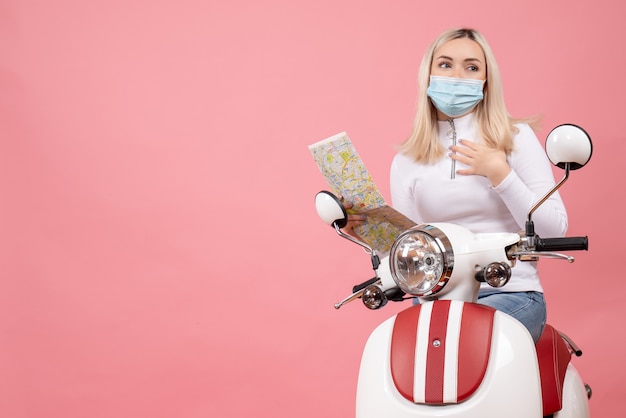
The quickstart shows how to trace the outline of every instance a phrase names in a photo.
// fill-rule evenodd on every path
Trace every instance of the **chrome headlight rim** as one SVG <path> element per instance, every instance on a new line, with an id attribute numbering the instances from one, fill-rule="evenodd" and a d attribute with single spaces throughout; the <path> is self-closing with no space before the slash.
<path id="1" fill-rule="evenodd" d="M 390 268 L 393 280 L 401 290 L 408 294 L 420 297 L 427 297 L 435 294 L 441 291 L 449 281 L 451 277 L 454 265 L 454 254 L 452 245 L 446 234 L 439 228 L 431 224 L 420 224 L 402 233 L 397 237 L 390 250 Z M 426 235 L 436 244 L 443 259 L 443 269 L 436 283 L 424 292 L 416 291 L 407 287 L 404 281 L 400 279 L 401 276 L 397 270 L 396 259 L 397 252 L 406 237 L 416 234 Z"/>

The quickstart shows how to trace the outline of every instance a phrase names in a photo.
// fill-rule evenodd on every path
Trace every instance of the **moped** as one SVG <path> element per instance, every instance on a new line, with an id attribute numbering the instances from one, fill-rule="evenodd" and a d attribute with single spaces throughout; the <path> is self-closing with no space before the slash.
<path id="1" fill-rule="evenodd" d="M 430 223 L 418 225 L 398 234 L 387 256 L 380 258 L 372 246 L 343 230 L 348 222 L 348 212 L 340 199 L 329 191 L 320 191 L 315 198 L 316 212 L 340 236 L 364 248 L 370 256 L 375 277 L 354 287 L 351 295 L 335 305 L 336 309 L 359 298 L 368 309 L 379 309 L 389 302 L 418 298 L 419 302 L 385 320 L 369 336 L 362 355 L 357 385 L 356 418 L 479 417 L 530 418 L 534 417 L 581 418 L 589 416 L 588 400 L 591 396 L 591 387 L 584 383 L 571 361 L 572 355 L 580 356 L 582 352 L 571 339 L 548 324 L 536 345 L 524 325 L 508 315 L 476 302 L 481 281 L 497 288 L 506 285 L 516 262 L 532 262 L 546 257 L 574 261 L 573 257 L 562 252 L 588 249 L 588 237 L 542 238 L 535 233 L 532 218 L 534 211 L 565 183 L 571 171 L 583 167 L 592 155 L 592 143 L 587 133 L 580 126 L 565 124 L 554 128 L 547 137 L 545 148 L 550 161 L 565 172 L 564 177 L 530 210 L 524 232 L 475 233 L 451 223 Z"/>

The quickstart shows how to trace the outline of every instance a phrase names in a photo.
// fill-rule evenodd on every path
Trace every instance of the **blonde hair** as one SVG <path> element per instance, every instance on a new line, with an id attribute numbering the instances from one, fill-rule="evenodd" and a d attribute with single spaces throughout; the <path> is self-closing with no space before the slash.
<path id="1" fill-rule="evenodd" d="M 513 119 L 508 112 L 505 105 L 500 74 L 494 55 L 484 36 L 474 29 L 461 28 L 446 31 L 437 37 L 425 53 L 420 66 L 418 77 L 418 101 L 412 134 L 399 146 L 399 151 L 414 158 L 417 162 L 432 163 L 441 158 L 447 152 L 438 137 L 437 110 L 430 100 L 426 93 L 429 83 L 432 63 L 435 50 L 447 42 L 458 38 L 468 38 L 474 41 L 482 48 L 486 62 L 487 76 L 484 89 L 484 98 L 476 107 L 474 111 L 479 135 L 483 138 L 485 144 L 496 149 L 503 150 L 508 154 L 513 150 L 513 136 L 519 131 L 513 124 L 530 120 Z"/>

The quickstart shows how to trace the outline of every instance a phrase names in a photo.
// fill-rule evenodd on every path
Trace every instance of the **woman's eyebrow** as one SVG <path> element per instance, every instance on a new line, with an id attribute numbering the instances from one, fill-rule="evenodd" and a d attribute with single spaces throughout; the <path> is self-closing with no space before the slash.
<path id="1" fill-rule="evenodd" d="M 479 58 L 475 58 L 471 57 L 463 60 L 463 62 L 475 62 L 482 63 L 482 62 Z M 453 61 L 455 60 L 451 57 L 445 55 L 441 55 L 436 58 L 437 60 L 442 59 Z"/>

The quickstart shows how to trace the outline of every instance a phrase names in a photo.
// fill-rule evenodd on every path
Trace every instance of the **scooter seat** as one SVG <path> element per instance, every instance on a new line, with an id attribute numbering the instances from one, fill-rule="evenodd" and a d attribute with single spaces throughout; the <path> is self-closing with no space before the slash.
<path id="1" fill-rule="evenodd" d="M 551 325 L 546 325 L 542 335 L 536 345 L 537 355 L 540 374 L 543 404 L 543 415 L 547 416 L 561 410 L 562 406 L 563 385 L 567 368 L 571 358 L 571 354 L 566 344 L 556 330 Z"/>

